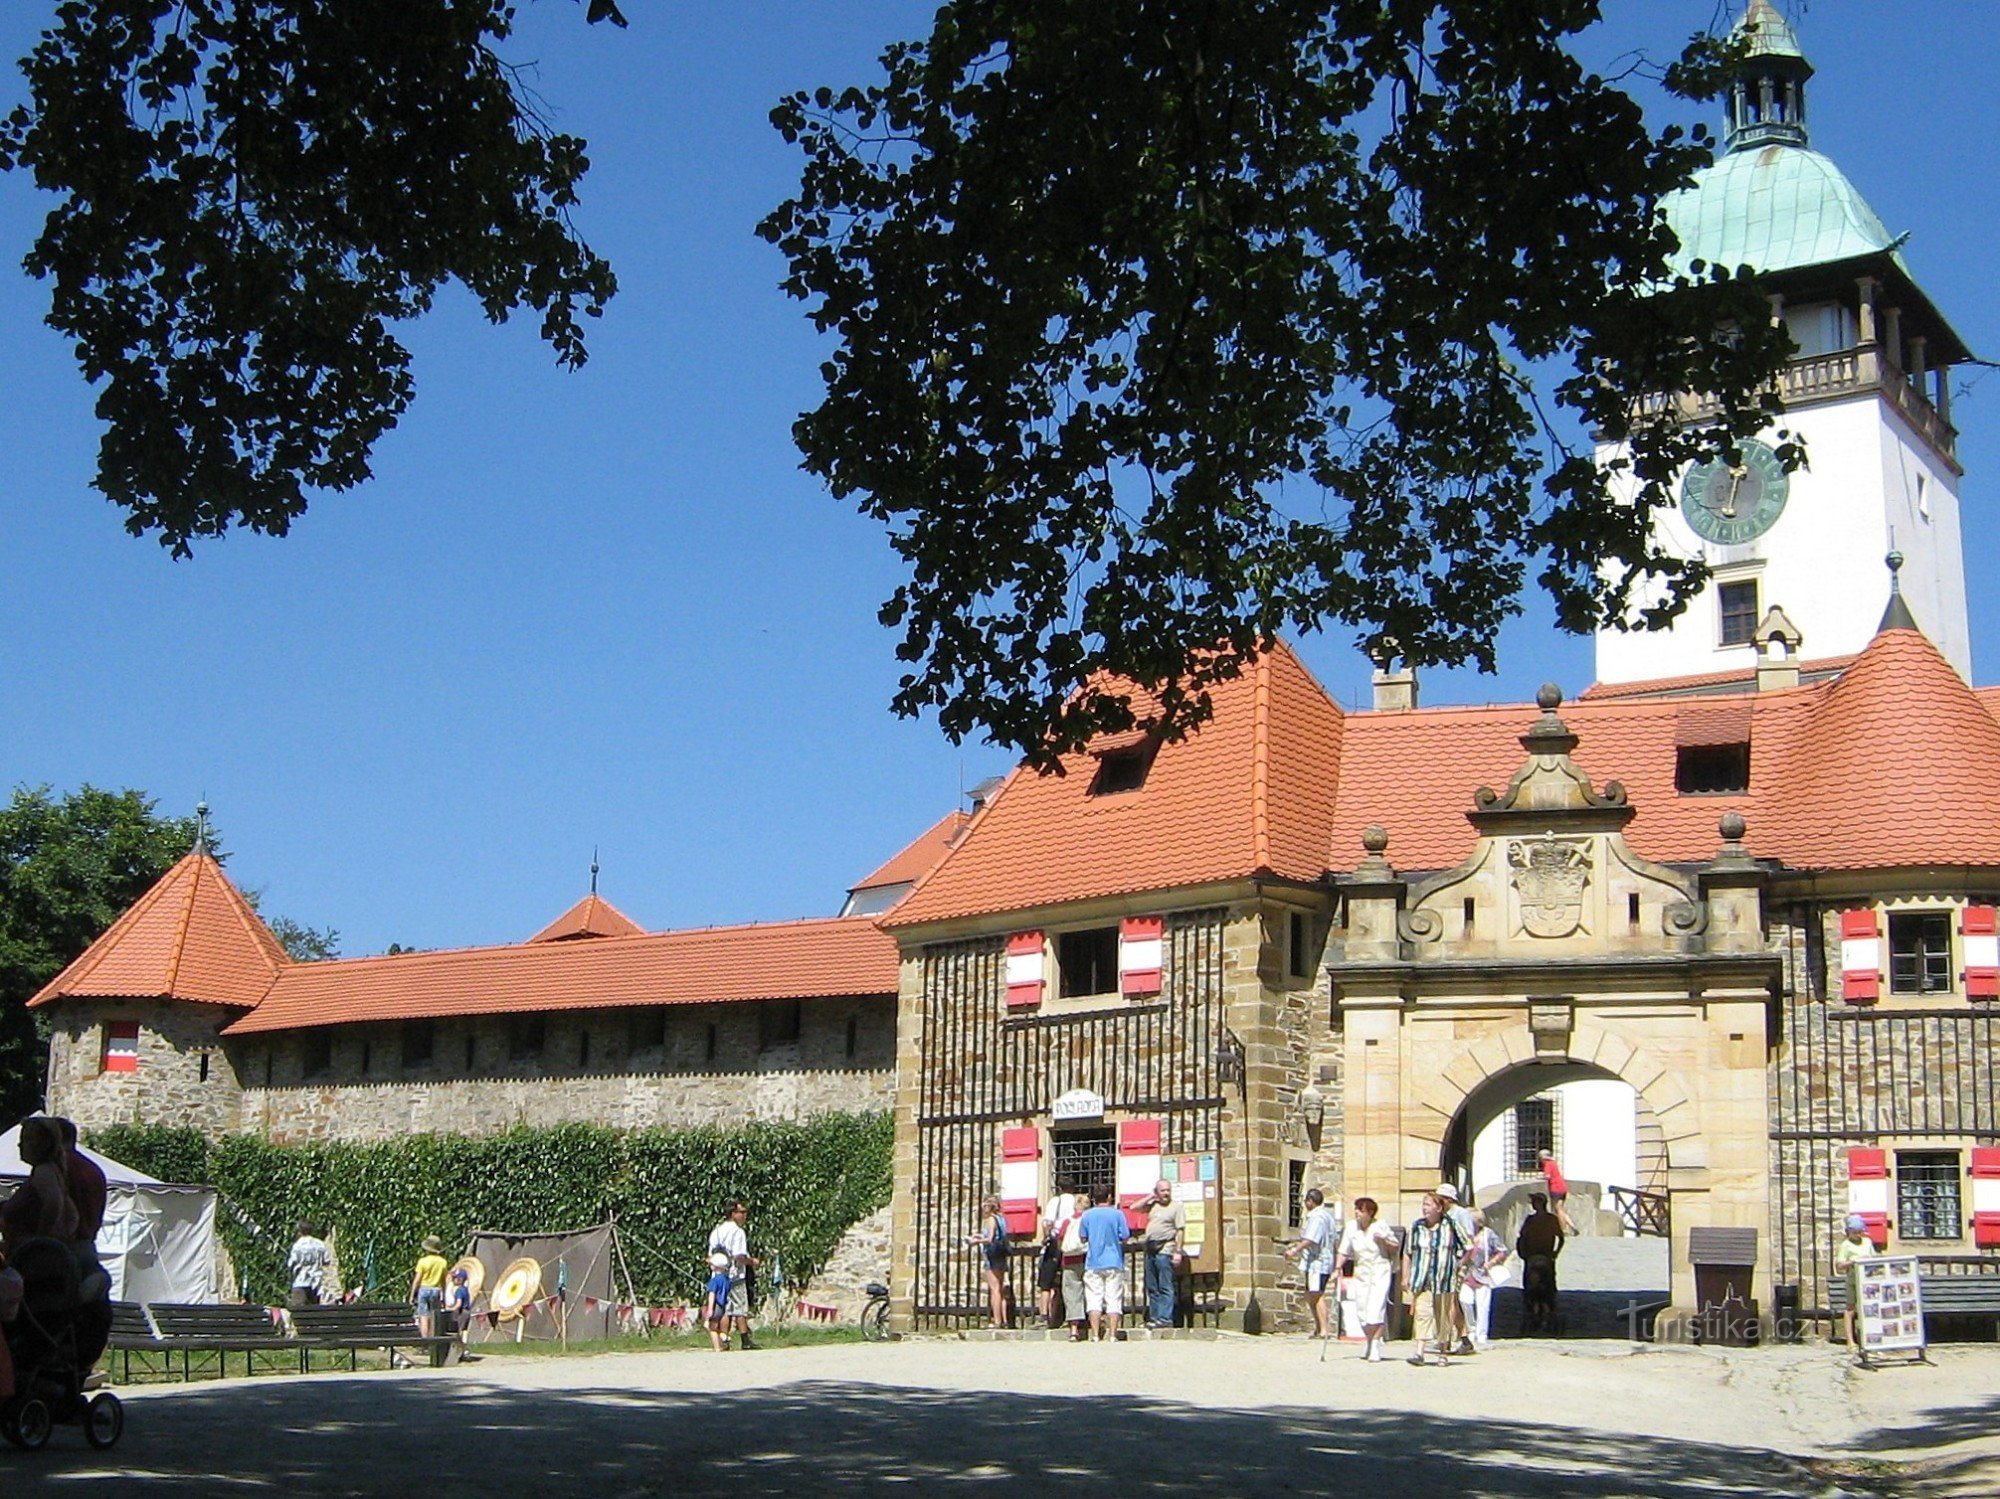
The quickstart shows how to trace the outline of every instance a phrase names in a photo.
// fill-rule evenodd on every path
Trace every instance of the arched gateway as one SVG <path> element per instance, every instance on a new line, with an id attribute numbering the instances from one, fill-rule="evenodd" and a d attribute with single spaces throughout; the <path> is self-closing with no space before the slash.
<path id="1" fill-rule="evenodd" d="M 1454 1152 L 1468 1101 L 1503 1078 L 1547 1067 L 1552 1078 L 1586 1072 L 1628 1083 L 1657 1128 L 1673 1210 L 1673 1299 L 1678 1308 L 1695 1303 L 1686 1237 L 1691 1226 L 1764 1228 L 1769 1221 L 1766 1092 L 1769 1014 L 1781 973 L 1763 934 L 1760 893 L 1766 874 L 1741 848 L 1742 818 L 1721 819 L 1721 848 L 1707 865 L 1686 873 L 1638 857 L 1622 834 L 1635 812 L 1615 781 L 1598 791 L 1570 756 L 1578 742 L 1557 714 L 1562 695 L 1546 687 L 1537 699 L 1543 715 L 1520 740 L 1529 757 L 1504 791 L 1480 790 L 1468 815 L 1478 834 L 1471 856 L 1455 868 L 1414 883 L 1399 878 L 1389 861 L 1390 833 L 1373 827 L 1363 837 L 1366 856 L 1343 885 L 1348 921 L 1329 953 L 1329 970 L 1345 1043 L 1344 1182 L 1349 1197 L 1367 1193 L 1407 1222 Z M 1517 1078 L 1507 1085 L 1525 1098 L 1537 1089 Z"/>

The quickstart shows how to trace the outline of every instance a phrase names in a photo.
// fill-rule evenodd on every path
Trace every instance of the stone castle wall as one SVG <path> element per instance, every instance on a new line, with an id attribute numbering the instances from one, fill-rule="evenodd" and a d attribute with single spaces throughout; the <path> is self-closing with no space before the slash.
<path id="1" fill-rule="evenodd" d="M 516 1127 L 592 1122 L 620 1129 L 800 1119 L 828 1112 L 875 1110 L 891 1104 L 895 1009 L 886 996 L 638 1010 L 567 1011 L 344 1026 L 234 1038 L 216 1034 L 236 1013 L 177 1003 L 64 1003 L 51 1056 L 51 1110 L 68 1113 L 85 1131 L 125 1123 L 189 1123 L 209 1134 L 259 1133 L 278 1143 L 321 1141 L 365 1142 L 427 1132 L 485 1135 Z M 103 1025 L 123 1018 L 141 1022 L 139 1067 L 131 1073 L 101 1073 Z"/>
<path id="2" fill-rule="evenodd" d="M 210 1005 L 109 1000 L 90 1002 L 68 1001 L 53 1007 L 46 1100 L 47 1112 L 70 1118 L 85 1132 L 125 1124 L 184 1124 L 216 1137 L 239 1129 L 241 1089 L 222 1028 L 240 1017 L 242 1011 Z M 139 1025 L 137 1065 L 133 1071 L 103 1071 L 107 1028 L 122 1021 Z"/>

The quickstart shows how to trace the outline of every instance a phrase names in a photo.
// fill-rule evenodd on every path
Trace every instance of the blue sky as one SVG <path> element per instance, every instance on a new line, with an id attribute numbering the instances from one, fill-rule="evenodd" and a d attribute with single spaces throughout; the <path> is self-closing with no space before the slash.
<path id="1" fill-rule="evenodd" d="M 766 121 L 785 90 L 868 77 L 883 43 L 924 30 L 930 8 L 903 0 L 767 0 L 763 3 L 627 0 L 632 29 L 588 28 L 567 0 L 528 5 L 511 57 L 539 63 L 537 87 L 562 128 L 590 139 L 593 164 L 578 222 L 622 281 L 581 375 L 558 372 L 528 321 L 493 330 L 460 295 L 404 334 L 416 353 L 417 405 L 378 449 L 373 484 L 319 500 L 285 540 L 234 535 L 177 564 L 89 488 L 98 430 L 67 348 L 41 324 L 47 289 L 12 271 L 47 207 L 23 180 L 0 177 L 0 781 L 141 787 L 177 813 L 206 796 L 233 852 L 232 871 L 276 912 L 340 930 L 346 953 L 519 940 L 583 893 L 592 846 L 602 846 L 603 892 L 645 926 L 660 928 L 831 913 L 844 889 L 1009 760 L 887 712 L 899 670 L 874 611 L 899 578 L 879 532 L 798 470 L 790 421 L 816 399 L 820 347 L 751 226 L 795 184 L 797 162 Z M 2000 214 L 1995 10 L 1984 0 L 1889 7 L 1870 0 L 1820 0 L 1793 9 L 1813 64 L 1812 143 L 1838 161 L 1893 231 L 1911 230 L 1906 258 L 1975 351 L 2000 353 L 1989 245 Z M 1995 377 L 1964 371 L 1958 393 L 1976 677 L 1993 681 L 2000 607 L 1985 499 L 2000 429 Z M 1500 674 L 1430 674 L 1426 702 L 1521 700 L 1550 678 L 1575 691 L 1592 679 L 1589 641 L 1558 635 L 1535 608 L 1502 636 Z M 1600 66 L 1636 45 L 1663 57 L 1719 11 L 1715 0 L 1617 0 L 1589 55 Z M 1308 662 L 1343 703 L 1366 700 L 1368 669 L 1339 633 L 1301 642 Z M 54 0 L 0 6 L 0 54 L 24 53 Z M 22 88 L 11 69 L 0 80 L 0 108 Z"/>

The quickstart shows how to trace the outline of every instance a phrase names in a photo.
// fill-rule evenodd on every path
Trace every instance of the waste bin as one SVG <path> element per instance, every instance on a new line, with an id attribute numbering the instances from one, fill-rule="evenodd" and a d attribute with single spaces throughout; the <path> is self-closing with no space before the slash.
<path id="1" fill-rule="evenodd" d="M 1800 1314 L 1802 1299 L 1802 1287 L 1793 1283 L 1774 1285 L 1774 1337 L 1779 1343 L 1795 1344 L 1803 1341 L 1803 1323 Z"/>
<path id="2" fill-rule="evenodd" d="M 1697 1314 L 1692 1332 L 1694 1341 L 1734 1347 L 1751 1346 L 1759 1340 L 1758 1306 L 1751 1294 L 1756 1256 L 1756 1228 L 1692 1227 L 1689 1233 L 1689 1259 L 1694 1270 Z"/>

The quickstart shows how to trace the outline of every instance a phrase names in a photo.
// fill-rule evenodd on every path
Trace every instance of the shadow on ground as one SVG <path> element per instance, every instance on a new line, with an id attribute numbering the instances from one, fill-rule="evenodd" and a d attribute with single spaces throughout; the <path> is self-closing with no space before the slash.
<path id="1" fill-rule="evenodd" d="M 1771 1499 L 1822 1489 L 1804 1465 L 1775 1452 L 1391 1411 L 1348 1413 L 1294 1407 L 1244 1413 L 1127 1397 L 953 1393 L 823 1381 L 705 1395 L 600 1388 L 541 1391 L 498 1388 L 475 1380 L 387 1380 L 362 1377 L 193 1388 L 130 1404 L 126 1437 L 109 1462 L 64 1428 L 41 1454 L 0 1453 L 0 1490 L 9 1495 L 373 1494 L 515 1496 L 729 1495 L 733 1499 L 1018 1490 L 1185 1495 L 1190 1499 L 1392 1493 L 1399 1499 L 1580 1495 L 1672 1499 L 1699 1494 Z"/>

